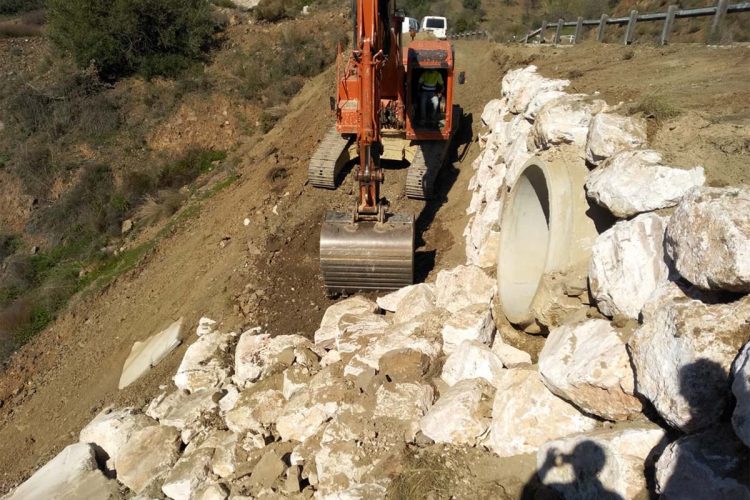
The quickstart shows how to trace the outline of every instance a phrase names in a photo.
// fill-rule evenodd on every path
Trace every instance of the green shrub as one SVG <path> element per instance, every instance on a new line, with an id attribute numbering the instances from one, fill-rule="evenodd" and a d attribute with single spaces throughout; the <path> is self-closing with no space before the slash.
<path id="1" fill-rule="evenodd" d="M 298 11 L 298 2 L 295 0 L 261 0 L 259 4 L 253 10 L 255 18 L 261 21 L 272 22 L 277 22 L 287 18 L 293 17 Z"/>
<path id="2" fill-rule="evenodd" d="M 135 73 L 139 73 L 148 78 L 158 75 L 172 77 L 203 58 L 210 44 L 215 25 L 211 18 L 211 12 L 208 0 L 49 0 L 49 15 L 50 37 L 57 46 L 71 53 L 79 67 L 84 68 L 93 63 L 102 77 L 108 80 Z"/>
<path id="3" fill-rule="evenodd" d="M 161 189 L 168 188 L 179 188 L 188 184 L 202 174 L 210 171 L 213 167 L 213 162 L 222 161 L 227 157 L 226 152 L 198 149 L 191 149 L 181 159 L 162 168 L 158 176 L 157 187 Z"/>
<path id="4" fill-rule="evenodd" d="M 0 14 L 7 15 L 17 14 L 19 13 L 31 11 L 43 8 L 45 4 L 45 0 L 0 0 Z"/>
<path id="5" fill-rule="evenodd" d="M 219 7 L 228 8 L 233 8 L 231 9 L 237 8 L 237 5 L 231 0 L 211 0 L 211 3 Z"/>

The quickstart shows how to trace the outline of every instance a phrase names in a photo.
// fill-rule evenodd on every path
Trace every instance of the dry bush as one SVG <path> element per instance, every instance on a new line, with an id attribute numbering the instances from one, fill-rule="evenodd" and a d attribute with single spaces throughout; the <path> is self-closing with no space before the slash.
<path id="1" fill-rule="evenodd" d="M 155 194 L 150 194 L 145 197 L 143 202 L 136 211 L 135 217 L 141 223 L 148 225 L 152 224 L 171 216 L 178 211 L 185 200 L 186 196 L 179 190 L 168 189 L 161 190 Z"/>
<path id="2" fill-rule="evenodd" d="M 10 338 L 17 332 L 21 330 L 30 323 L 32 311 L 32 306 L 30 300 L 26 299 L 20 299 L 15 301 L 8 306 L 0 311 L 0 334 Z"/>

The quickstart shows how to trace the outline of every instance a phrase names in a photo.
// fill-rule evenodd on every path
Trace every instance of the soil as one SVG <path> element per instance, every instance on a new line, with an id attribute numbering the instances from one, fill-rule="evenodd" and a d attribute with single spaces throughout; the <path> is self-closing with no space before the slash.
<path id="1" fill-rule="evenodd" d="M 240 141 L 236 150 L 238 181 L 211 197 L 190 204 L 180 223 L 173 224 L 135 269 L 123 275 L 105 289 L 79 296 L 53 325 L 16 353 L 0 376 L 0 472 L 0 493 L 8 490 L 77 438 L 78 431 L 104 406 L 140 406 L 158 394 L 174 373 L 201 315 L 221 321 L 223 329 L 239 329 L 260 324 L 273 334 L 300 333 L 311 337 L 331 299 L 326 298 L 318 273 L 317 238 L 325 210 L 348 210 L 353 202 L 351 175 L 334 191 L 319 191 L 306 184 L 307 159 L 333 121 L 327 109 L 333 86 L 332 69 L 309 81 L 289 105 L 286 116 L 260 141 Z M 456 42 L 457 71 L 467 71 L 466 84 L 457 88 L 456 100 L 464 109 L 464 135 L 456 151 L 464 159 L 446 167 L 439 178 L 440 196 L 427 204 L 403 198 L 404 168 L 394 164 L 386 173 L 385 193 L 394 211 L 419 214 L 418 279 L 430 279 L 439 270 L 464 262 L 462 233 L 466 223 L 472 162 L 479 150 L 475 142 L 466 141 L 479 132 L 481 111 L 486 101 L 499 96 L 501 76 L 509 69 L 534 62 L 546 76 L 566 77 L 574 68 L 583 74 L 573 79 L 572 91 L 598 93 L 610 103 L 632 103 L 654 93 L 672 101 L 683 112 L 679 117 L 654 125 L 654 144 L 670 162 L 705 165 L 710 182 L 746 183 L 750 175 L 750 87 L 747 83 L 748 48 L 713 49 L 702 46 L 676 46 L 665 49 L 593 45 L 568 48 L 502 46 L 481 41 Z M 120 370 L 133 344 L 161 330 L 182 315 L 188 325 L 185 342 L 145 376 L 120 392 L 117 388 Z M 533 471 L 533 459 L 524 467 L 513 465 L 516 492 L 528 478 L 521 470 Z M 464 468 L 478 460 L 470 451 L 456 456 Z M 241 103 L 227 102 L 231 114 L 241 113 Z M 174 119 L 185 127 L 200 127 L 202 123 Z M 168 130 L 154 135 L 154 141 L 170 137 Z M 483 484 L 473 493 L 489 492 Z M 486 462 L 490 452 L 479 452 Z M 625 60 L 626 50 L 635 55 Z"/>

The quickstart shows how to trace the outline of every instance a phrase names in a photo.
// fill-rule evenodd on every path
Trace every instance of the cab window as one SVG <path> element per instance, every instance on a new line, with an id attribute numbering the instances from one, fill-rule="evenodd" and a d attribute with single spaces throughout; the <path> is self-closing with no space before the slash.
<path id="1" fill-rule="evenodd" d="M 444 28 L 444 21 L 441 19 L 436 19 L 434 18 L 430 19 L 428 18 L 426 23 L 426 27 L 429 28 L 435 28 L 440 29 Z"/>

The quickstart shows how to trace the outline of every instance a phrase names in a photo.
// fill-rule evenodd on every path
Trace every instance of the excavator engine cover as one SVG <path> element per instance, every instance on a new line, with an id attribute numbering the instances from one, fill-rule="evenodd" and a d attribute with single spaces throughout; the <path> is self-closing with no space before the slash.
<path id="1" fill-rule="evenodd" d="M 413 284 L 414 256 L 414 217 L 396 214 L 388 216 L 385 222 L 365 221 L 354 222 L 352 213 L 327 212 L 321 231 L 320 240 L 320 260 L 321 270 L 327 292 L 331 294 L 371 290 L 392 290 Z"/>

